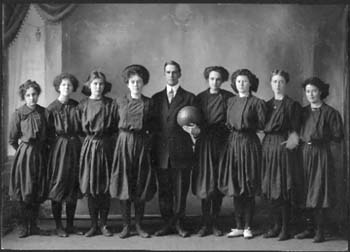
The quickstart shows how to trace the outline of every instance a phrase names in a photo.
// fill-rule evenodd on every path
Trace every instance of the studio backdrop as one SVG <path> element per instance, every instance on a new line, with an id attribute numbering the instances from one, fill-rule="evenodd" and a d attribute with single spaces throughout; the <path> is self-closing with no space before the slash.
<path id="1" fill-rule="evenodd" d="M 165 87 L 163 68 L 164 62 L 171 59 L 180 63 L 182 70 L 181 85 L 186 89 L 196 94 L 207 88 L 203 75 L 204 68 L 211 65 L 221 65 L 227 68 L 231 73 L 238 68 L 248 68 L 258 76 L 260 83 L 257 96 L 266 100 L 273 97 L 269 82 L 270 72 L 276 68 L 285 70 L 290 73 L 291 79 L 287 89 L 290 96 L 305 105 L 301 83 L 305 78 L 315 75 L 330 84 L 330 96 L 325 101 L 340 111 L 342 117 L 350 111 L 344 111 L 347 87 L 346 36 L 347 9 L 345 5 L 317 5 L 257 4 L 77 4 L 58 20 L 49 23 L 41 8 L 29 5 L 24 20 L 17 32 L 16 38 L 9 42 L 6 56 L 8 65 L 7 88 L 8 99 L 4 111 L 6 124 L 11 113 L 21 104 L 16 93 L 19 85 L 27 79 L 35 79 L 43 86 L 43 93 L 40 97 L 39 104 L 46 106 L 58 96 L 51 84 L 55 76 L 63 71 L 72 73 L 83 83 L 92 69 L 99 69 L 105 73 L 109 81 L 113 83 L 112 91 L 107 95 L 113 98 L 125 94 L 128 90 L 121 77 L 121 72 L 128 64 L 143 64 L 151 73 L 149 84 L 144 89 L 145 96 L 150 96 Z M 343 155 L 345 144 L 335 146 L 337 176 L 338 204 L 332 215 L 338 221 L 345 218 L 346 194 L 346 185 L 347 169 L 343 162 L 349 157 Z M 187 215 L 200 215 L 200 201 L 189 192 L 187 207 Z M 158 201 L 156 196 L 147 206 L 146 215 L 159 215 Z M 86 200 L 80 200 L 77 211 L 77 216 L 88 216 Z M 232 199 L 226 198 L 223 205 L 222 215 L 232 214 Z M 119 204 L 113 200 L 111 215 L 119 215 Z M 83 96 L 79 87 L 73 98 L 80 100 Z M 231 90 L 229 82 L 223 84 L 224 89 Z M 6 154 L 10 157 L 14 152 L 8 147 Z M 258 207 L 258 212 L 265 210 Z"/>

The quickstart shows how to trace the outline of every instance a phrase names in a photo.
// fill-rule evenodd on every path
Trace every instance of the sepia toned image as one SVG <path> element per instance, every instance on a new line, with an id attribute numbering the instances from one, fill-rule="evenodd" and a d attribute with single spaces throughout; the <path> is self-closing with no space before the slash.
<path id="1" fill-rule="evenodd" d="M 1 248 L 7 250 L 192 250 L 311 251 L 348 251 L 349 195 L 349 108 L 349 5 L 345 3 L 325 4 L 238 3 L 87 3 L 17 2 L 5 1 L 2 6 L 1 165 Z"/>

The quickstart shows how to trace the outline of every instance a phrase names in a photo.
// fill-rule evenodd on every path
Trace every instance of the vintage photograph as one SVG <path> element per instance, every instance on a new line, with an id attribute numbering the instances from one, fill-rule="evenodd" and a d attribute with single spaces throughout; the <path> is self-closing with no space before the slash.
<path id="1" fill-rule="evenodd" d="M 345 3 L 277 3 L 210 2 L 206 3 L 114 2 L 60 3 L 56 2 L 4 1 L 2 5 L 2 59 L 1 106 L 1 250 L 94 250 L 281 251 L 348 251 L 349 225 L 350 130 L 349 47 L 350 5 Z"/>

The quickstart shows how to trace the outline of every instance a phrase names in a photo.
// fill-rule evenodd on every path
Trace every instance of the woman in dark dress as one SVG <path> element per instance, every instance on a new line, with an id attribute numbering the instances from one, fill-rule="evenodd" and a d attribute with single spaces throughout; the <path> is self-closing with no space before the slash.
<path id="1" fill-rule="evenodd" d="M 221 191 L 228 196 L 233 196 L 235 212 L 236 228 L 231 230 L 227 237 L 233 237 L 242 236 L 247 239 L 253 238 L 252 228 L 252 220 L 255 207 L 255 195 L 260 192 L 261 144 L 256 132 L 263 129 L 265 125 L 266 106 L 264 101 L 252 95 L 251 92 L 257 91 L 259 81 L 257 77 L 247 69 L 239 69 L 232 74 L 231 78 L 233 90 L 239 94 L 228 100 L 227 117 L 227 125 L 231 131 L 225 151 L 220 158 L 218 183 Z M 243 215 L 244 217 L 244 225 L 243 222 Z"/>
<path id="2" fill-rule="evenodd" d="M 100 230 L 104 236 L 110 236 L 112 235 L 107 226 L 107 219 L 110 206 L 109 184 L 110 180 L 110 168 L 112 164 L 112 154 L 113 150 L 110 146 L 114 146 L 114 134 L 116 129 L 113 105 L 113 100 L 105 96 L 111 89 L 111 84 L 107 82 L 104 73 L 97 71 L 92 71 L 89 76 L 87 82 L 83 85 L 82 93 L 89 96 L 82 100 L 78 106 L 78 116 L 82 130 L 86 135 L 82 147 L 80 157 L 80 162 L 79 179 L 81 192 L 88 197 L 88 207 L 92 225 L 89 231 L 85 234 L 86 238 L 97 234 L 98 220 L 98 214 L 100 214 L 101 223 Z"/>
<path id="3" fill-rule="evenodd" d="M 119 236 L 123 238 L 130 236 L 131 203 L 134 202 L 135 214 L 136 230 L 139 236 L 146 238 L 151 236 L 141 228 L 141 223 L 144 213 L 145 203 L 153 198 L 156 191 L 156 182 L 154 172 L 151 165 L 151 159 L 150 154 L 152 127 L 151 112 L 151 99 L 141 94 L 142 90 L 149 80 L 149 73 L 147 69 L 140 65 L 130 65 L 123 70 L 122 76 L 130 91 L 130 93 L 115 100 L 115 109 L 117 110 L 119 131 L 114 151 L 110 187 L 110 191 L 111 197 L 120 199 L 124 222 L 123 229 Z"/>
<path id="4" fill-rule="evenodd" d="M 328 105 L 323 100 L 329 95 L 329 85 L 325 83 L 317 77 L 312 77 L 305 80 L 302 85 L 307 99 L 310 104 L 304 107 L 302 111 L 302 124 L 300 134 L 303 161 L 304 181 L 304 192 L 301 196 L 305 201 L 306 213 L 308 222 L 305 230 L 295 236 L 297 239 L 310 238 L 314 238 L 314 242 L 321 242 L 325 240 L 323 231 L 324 227 L 325 211 L 335 205 L 336 194 L 335 190 L 333 161 L 330 146 L 331 141 L 340 142 L 344 135 L 342 119 L 338 111 Z M 311 222 L 312 217 L 315 219 Z"/>
<path id="5" fill-rule="evenodd" d="M 22 222 L 20 228 L 19 237 L 21 238 L 36 234 L 47 234 L 38 228 L 36 223 L 38 216 L 40 204 L 46 200 L 47 193 L 46 184 L 46 172 L 47 166 L 46 158 L 48 150 L 47 137 L 47 122 L 48 114 L 45 108 L 37 104 L 38 98 L 41 92 L 41 88 L 35 81 L 27 80 L 24 84 L 20 85 L 19 90 L 20 99 L 25 101 L 25 104 L 17 109 L 12 118 L 10 126 L 9 143 L 16 151 L 11 169 L 9 193 L 11 199 L 19 202 L 21 211 Z"/>
<path id="6" fill-rule="evenodd" d="M 49 192 L 48 197 L 52 203 L 52 211 L 56 225 L 56 234 L 61 237 L 67 237 L 69 233 L 78 233 L 73 226 L 74 216 L 76 208 L 77 199 L 81 197 L 79 186 L 79 158 L 81 147 L 81 143 L 78 134 L 80 129 L 77 118 L 76 107 L 79 103 L 69 97 L 78 88 L 78 80 L 72 75 L 68 73 L 62 73 L 55 78 L 53 84 L 56 90 L 59 94 L 58 98 L 49 105 L 47 109 L 49 111 L 50 139 L 50 152 L 48 166 L 48 180 Z M 65 231 L 62 225 L 61 218 L 62 206 L 63 202 L 66 202 L 67 226 Z"/>
<path id="7" fill-rule="evenodd" d="M 297 165 L 296 161 L 298 158 L 296 150 L 299 138 L 301 106 L 295 101 L 290 98 L 286 95 L 286 86 L 289 81 L 289 74 L 282 70 L 274 70 L 271 75 L 271 87 L 275 96 L 267 102 L 267 119 L 264 131 L 265 135 L 262 145 L 262 194 L 268 200 L 271 207 L 271 215 L 273 222 L 273 227 L 264 234 L 264 238 L 279 237 L 279 241 L 285 240 L 289 239 L 288 227 L 290 207 L 295 185 L 293 175 Z"/>
<path id="8" fill-rule="evenodd" d="M 204 69 L 204 78 L 208 81 L 209 88 L 196 96 L 196 101 L 201 111 L 203 117 L 203 121 L 201 127 L 201 133 L 196 144 L 196 154 L 197 162 L 192 172 L 192 193 L 201 199 L 202 217 L 202 226 L 198 233 L 199 236 L 202 237 L 210 233 L 210 226 L 212 223 L 212 231 L 215 236 L 220 236 L 224 233 L 217 227 L 217 218 L 219 214 L 222 202 L 223 194 L 217 189 L 218 170 L 219 154 L 222 152 L 228 137 L 229 132 L 226 126 L 226 118 L 227 100 L 234 94 L 220 88 L 223 82 L 228 80 L 229 74 L 227 70 L 220 66 L 211 66 Z"/>

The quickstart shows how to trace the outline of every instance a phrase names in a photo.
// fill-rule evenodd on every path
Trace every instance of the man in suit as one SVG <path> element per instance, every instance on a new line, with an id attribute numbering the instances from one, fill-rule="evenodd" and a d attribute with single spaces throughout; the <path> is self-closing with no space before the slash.
<path id="1" fill-rule="evenodd" d="M 152 98 L 154 106 L 154 118 L 156 127 L 153 154 L 153 158 L 157 171 L 160 212 L 166 224 L 154 234 L 160 236 L 171 233 L 172 227 L 175 225 L 176 230 L 181 237 L 188 237 L 190 233 L 183 228 L 183 221 L 185 217 L 186 200 L 190 182 L 191 169 L 194 161 L 193 143 L 192 139 L 200 134 L 200 128 L 196 125 L 182 127 L 178 125 L 177 120 L 178 111 L 185 106 L 195 105 L 195 95 L 183 89 L 178 82 L 181 75 L 181 69 L 179 64 L 174 61 L 165 62 L 164 69 L 164 73 L 166 81 L 166 88 L 155 94 Z"/>

